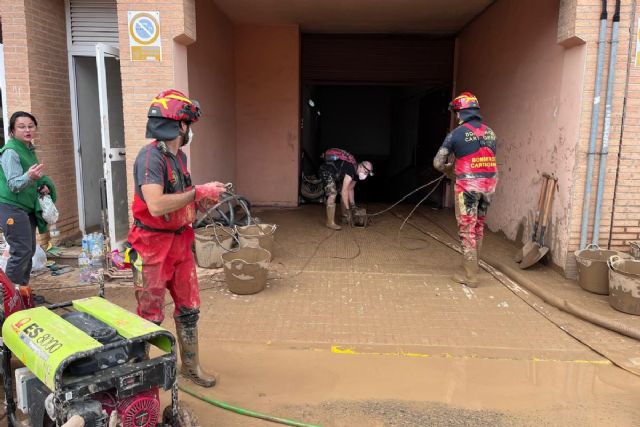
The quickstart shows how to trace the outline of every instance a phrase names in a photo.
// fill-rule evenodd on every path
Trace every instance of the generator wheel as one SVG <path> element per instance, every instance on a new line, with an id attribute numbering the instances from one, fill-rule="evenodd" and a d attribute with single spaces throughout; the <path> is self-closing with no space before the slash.
<path id="1" fill-rule="evenodd" d="M 163 412 L 163 424 L 167 426 L 178 427 L 201 427 L 201 426 L 193 410 L 189 407 L 183 402 L 178 402 L 178 418 L 177 422 L 174 422 L 172 414 L 172 409 L 171 405 L 166 406 Z"/>

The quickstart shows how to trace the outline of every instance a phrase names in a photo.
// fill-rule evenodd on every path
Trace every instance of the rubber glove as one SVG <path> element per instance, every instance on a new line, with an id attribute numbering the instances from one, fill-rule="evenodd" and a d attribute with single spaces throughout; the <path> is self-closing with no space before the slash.
<path id="1" fill-rule="evenodd" d="M 449 179 L 454 180 L 455 178 L 454 164 L 452 163 L 448 163 L 444 165 L 443 172 Z"/>
<path id="2" fill-rule="evenodd" d="M 225 184 L 217 181 L 195 186 L 195 201 L 196 203 L 200 202 L 205 199 L 209 199 L 215 201 L 219 200 L 219 195 L 226 191 Z"/>

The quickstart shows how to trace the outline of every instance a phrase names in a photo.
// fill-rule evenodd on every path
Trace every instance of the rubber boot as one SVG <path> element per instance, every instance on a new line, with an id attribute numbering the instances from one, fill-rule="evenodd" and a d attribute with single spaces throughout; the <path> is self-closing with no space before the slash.
<path id="1" fill-rule="evenodd" d="M 336 207 L 335 203 L 333 204 L 327 204 L 326 207 L 326 213 L 327 219 L 326 224 L 327 228 L 335 230 L 340 230 L 341 228 L 340 226 L 335 223 L 335 217 Z"/>
<path id="2" fill-rule="evenodd" d="M 462 267 L 465 273 L 456 273 L 452 279 L 457 282 L 465 285 L 471 288 L 476 288 L 478 284 L 477 274 L 479 270 L 477 258 L 477 253 L 473 252 L 475 253 L 465 255 L 462 262 Z"/>
<path id="3" fill-rule="evenodd" d="M 204 387 L 213 387 L 216 383 L 217 374 L 211 375 L 203 371 L 199 362 L 198 336 L 198 332 L 196 324 L 190 325 L 186 325 L 180 322 L 176 322 L 176 330 L 178 339 L 181 361 L 181 366 L 180 371 L 183 376 L 191 380 L 198 385 Z"/>

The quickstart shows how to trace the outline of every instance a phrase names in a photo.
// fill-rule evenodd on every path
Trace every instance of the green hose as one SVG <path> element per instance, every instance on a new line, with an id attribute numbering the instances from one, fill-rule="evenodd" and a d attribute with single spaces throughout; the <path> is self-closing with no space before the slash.
<path id="1" fill-rule="evenodd" d="M 224 402 L 207 397 L 189 389 L 181 385 L 177 387 L 182 391 L 200 400 L 221 408 L 243 415 L 265 420 L 291 426 L 300 427 L 322 427 L 318 425 L 305 423 L 278 417 L 249 410 L 233 406 Z"/>

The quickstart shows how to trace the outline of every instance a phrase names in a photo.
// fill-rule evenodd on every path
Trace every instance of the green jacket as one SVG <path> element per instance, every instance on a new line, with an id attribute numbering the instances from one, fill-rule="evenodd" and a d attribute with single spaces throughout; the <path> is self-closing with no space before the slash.
<path id="1" fill-rule="evenodd" d="M 42 216 L 42 209 L 40 205 L 37 189 L 41 184 L 46 184 L 49 189 L 53 201 L 55 202 L 57 198 L 55 187 L 52 181 L 49 177 L 45 176 L 30 184 L 25 188 L 20 191 L 15 193 L 10 190 L 7 181 L 4 171 L 0 166 L 0 203 L 10 204 L 18 207 L 30 214 L 35 213 L 38 228 L 41 233 L 47 232 L 47 225 Z M 25 172 L 33 165 L 39 163 L 35 151 L 29 149 L 26 145 L 19 141 L 12 138 L 0 150 L 0 156 L 8 149 L 12 149 L 18 154 L 22 168 Z"/>

